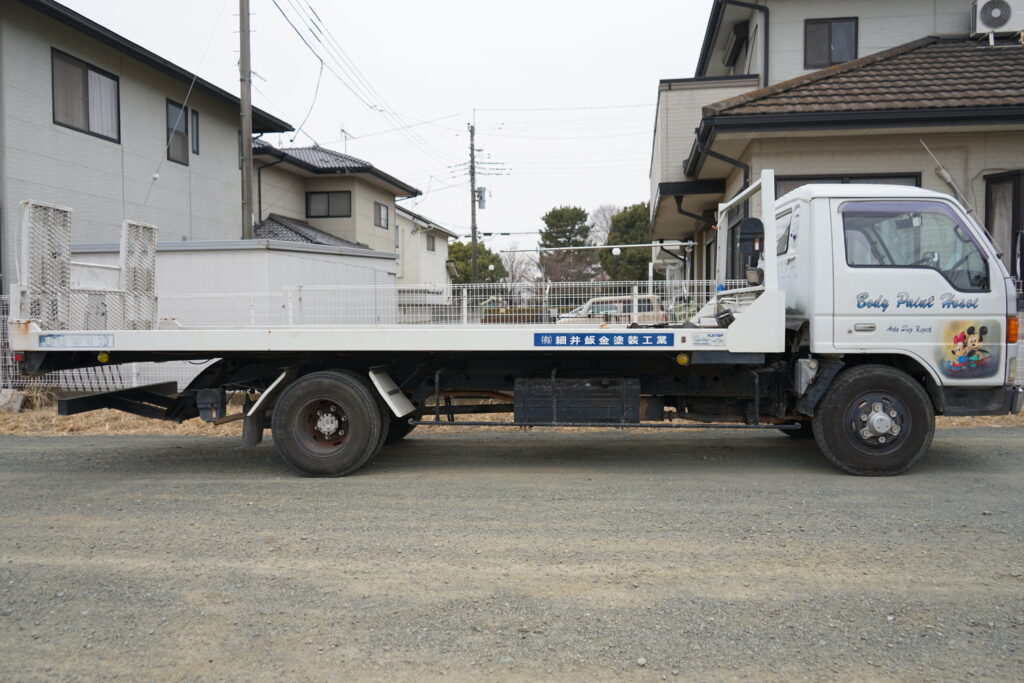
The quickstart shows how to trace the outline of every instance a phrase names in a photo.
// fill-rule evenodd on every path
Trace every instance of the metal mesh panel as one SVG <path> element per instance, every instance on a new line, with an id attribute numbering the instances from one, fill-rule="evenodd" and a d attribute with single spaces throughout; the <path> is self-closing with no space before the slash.
<path id="1" fill-rule="evenodd" d="M 122 225 L 120 252 L 120 288 L 128 295 L 124 297 L 124 317 L 121 323 L 125 329 L 152 329 L 156 322 L 157 313 L 156 296 L 156 250 L 158 229 L 152 225 L 125 220 Z"/>
<path id="2" fill-rule="evenodd" d="M 42 329 L 64 329 L 68 326 L 71 250 L 71 210 L 32 201 L 23 201 L 22 206 L 22 265 L 26 271 L 22 274 L 23 298 L 24 307 L 21 312 L 22 316 L 37 320 Z"/>
<path id="3" fill-rule="evenodd" d="M 159 301 L 159 317 L 174 318 L 184 327 L 252 327 L 349 325 L 355 326 L 428 325 L 510 325 L 521 326 L 552 325 L 598 326 L 606 325 L 682 323 L 692 317 L 715 294 L 716 282 L 708 280 L 693 281 L 575 282 L 503 283 L 490 284 L 418 286 L 365 286 L 355 285 L 287 287 L 281 292 L 197 295 L 191 294 L 162 295 Z M 746 286 L 745 281 L 728 281 L 729 290 Z"/>
<path id="4" fill-rule="evenodd" d="M 102 290 L 76 289 L 69 292 L 69 329 L 80 330 L 107 330 L 126 329 L 126 321 L 128 306 L 133 297 L 126 292 L 115 290 Z"/>

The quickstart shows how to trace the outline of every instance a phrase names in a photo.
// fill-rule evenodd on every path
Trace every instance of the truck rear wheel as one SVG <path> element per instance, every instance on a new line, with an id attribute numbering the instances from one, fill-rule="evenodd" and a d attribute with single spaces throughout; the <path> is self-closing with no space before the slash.
<path id="1" fill-rule="evenodd" d="M 837 377 L 817 408 L 812 422 L 814 435 L 819 448 L 832 463 L 847 473 L 862 476 L 884 476 L 902 474 L 922 458 L 930 446 L 934 433 L 934 411 L 930 398 L 920 384 L 904 372 L 883 365 L 863 365 L 846 370 Z"/>
<path id="2" fill-rule="evenodd" d="M 384 440 L 382 410 L 368 386 L 356 375 L 341 371 L 322 371 L 306 375 L 293 382 L 282 394 L 274 408 L 272 426 L 276 448 L 283 459 L 301 473 L 310 476 L 343 476 L 356 470 L 376 454 Z"/>

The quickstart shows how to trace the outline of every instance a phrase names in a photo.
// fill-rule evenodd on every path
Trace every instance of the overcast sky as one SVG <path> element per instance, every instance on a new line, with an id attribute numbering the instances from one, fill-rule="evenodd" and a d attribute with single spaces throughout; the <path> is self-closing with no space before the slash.
<path id="1" fill-rule="evenodd" d="M 470 230 L 468 177 L 462 164 L 468 161 L 468 124 L 475 117 L 481 166 L 501 175 L 482 176 L 478 183 L 488 188 L 487 208 L 477 215 L 481 231 L 534 233 L 486 240 L 491 247 L 534 246 L 541 216 L 556 204 L 580 205 L 589 211 L 604 203 L 624 205 L 648 200 L 648 175 L 658 79 L 692 77 L 712 0 L 643 0 L 636 2 L 526 0 L 502 4 L 464 0 L 345 2 L 322 0 L 275 0 L 252 0 L 254 104 L 298 127 L 309 115 L 299 135 L 267 136 L 274 145 L 295 146 L 317 144 L 344 151 L 343 127 L 350 136 L 346 151 L 419 188 L 424 195 L 401 203 L 463 234 Z M 238 93 L 237 0 L 179 0 L 173 4 L 132 0 L 62 0 L 69 7 L 233 93 Z M 320 56 L 315 56 L 281 14 L 282 10 Z M 319 43 L 309 32 L 324 28 Z"/>

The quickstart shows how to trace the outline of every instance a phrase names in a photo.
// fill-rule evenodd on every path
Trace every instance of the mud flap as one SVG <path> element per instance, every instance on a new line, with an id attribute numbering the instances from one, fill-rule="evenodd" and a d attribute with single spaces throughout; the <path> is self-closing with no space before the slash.
<path id="1" fill-rule="evenodd" d="M 370 369 L 368 374 L 374 386 L 395 417 L 401 418 L 415 411 L 415 407 L 405 394 L 401 390 L 387 372 L 383 366 L 378 366 Z"/>
<path id="2" fill-rule="evenodd" d="M 266 418 L 267 412 L 272 406 L 283 389 L 295 379 L 298 373 L 298 369 L 294 367 L 288 367 L 277 378 L 260 396 L 246 414 L 243 423 L 242 444 L 244 448 L 251 448 L 259 445 L 262 441 L 266 425 Z"/>

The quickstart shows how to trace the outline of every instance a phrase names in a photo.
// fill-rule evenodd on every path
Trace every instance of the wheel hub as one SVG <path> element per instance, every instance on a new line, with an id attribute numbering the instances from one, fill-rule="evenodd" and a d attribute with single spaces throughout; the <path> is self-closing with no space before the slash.
<path id="1" fill-rule="evenodd" d="M 862 444 L 874 448 L 890 447 L 903 430 L 907 418 L 903 405 L 898 401 L 888 397 L 875 395 L 863 397 L 851 406 L 851 426 Z"/>
<path id="2" fill-rule="evenodd" d="M 329 412 L 321 412 L 318 417 L 316 425 L 316 430 L 325 438 L 329 437 L 338 431 L 340 423 L 337 417 L 333 414 Z"/>
<path id="3" fill-rule="evenodd" d="M 302 411 L 303 415 L 302 420 L 305 424 L 305 432 L 311 440 L 311 445 L 334 447 L 340 445 L 348 436 L 348 423 L 349 419 L 343 407 L 334 401 L 325 399 L 319 399 L 309 402 Z"/>

